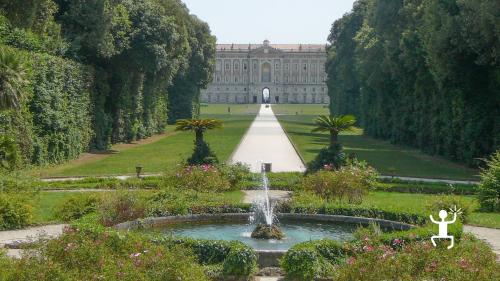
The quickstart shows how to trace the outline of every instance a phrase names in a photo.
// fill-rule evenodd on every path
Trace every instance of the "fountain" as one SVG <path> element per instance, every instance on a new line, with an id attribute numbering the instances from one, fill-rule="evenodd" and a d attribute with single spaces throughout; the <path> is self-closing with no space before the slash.
<path id="1" fill-rule="evenodd" d="M 266 170 L 264 164 L 261 164 L 262 170 L 261 168 L 262 186 L 263 194 L 259 201 L 254 202 L 254 216 L 249 219 L 253 222 L 258 224 L 251 234 L 251 238 L 262 239 L 273 239 L 280 240 L 284 238 L 284 234 L 281 230 L 275 223 L 274 206 L 270 200 L 269 195 L 269 182 L 266 174 Z"/>

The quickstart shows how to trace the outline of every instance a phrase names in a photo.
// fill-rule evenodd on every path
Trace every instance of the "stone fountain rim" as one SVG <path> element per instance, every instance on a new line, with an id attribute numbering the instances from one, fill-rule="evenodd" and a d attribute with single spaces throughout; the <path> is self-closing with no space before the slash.
<path id="1" fill-rule="evenodd" d="M 213 222 L 236 221 L 248 221 L 249 216 L 253 213 L 222 213 L 218 214 L 202 214 L 182 215 L 159 217 L 151 217 L 129 221 L 115 225 L 114 227 L 119 230 L 132 230 L 157 227 L 174 224 L 189 222 Z M 278 219 L 285 219 L 314 221 L 333 222 L 367 225 L 372 222 L 377 224 L 384 228 L 389 228 L 395 230 L 408 230 L 415 227 L 414 225 L 396 221 L 382 219 L 372 218 L 337 215 L 315 214 L 285 213 L 276 214 Z"/>

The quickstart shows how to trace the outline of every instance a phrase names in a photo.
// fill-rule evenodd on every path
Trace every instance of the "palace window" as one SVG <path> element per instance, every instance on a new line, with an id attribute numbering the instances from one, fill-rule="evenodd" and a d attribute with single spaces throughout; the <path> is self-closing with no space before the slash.
<path id="1" fill-rule="evenodd" d="M 267 83 L 271 82 L 271 65 L 268 63 L 264 63 L 262 66 L 262 74 L 261 81 L 264 83 L 268 82 Z"/>

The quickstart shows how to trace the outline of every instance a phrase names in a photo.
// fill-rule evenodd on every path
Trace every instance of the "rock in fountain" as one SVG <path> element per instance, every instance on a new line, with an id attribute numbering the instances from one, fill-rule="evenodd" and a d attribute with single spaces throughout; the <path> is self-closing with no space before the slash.
<path id="1" fill-rule="evenodd" d="M 258 224 L 257 226 L 251 234 L 252 239 L 253 238 L 260 239 L 273 239 L 280 240 L 284 238 L 284 234 L 278 226 L 276 225 Z"/>
<path id="2" fill-rule="evenodd" d="M 269 186 L 267 177 L 264 169 L 262 169 L 262 180 L 263 196 L 260 201 L 255 203 L 255 216 L 254 218 L 257 223 L 257 225 L 251 235 L 252 238 L 263 239 L 275 239 L 279 240 L 284 238 L 284 233 L 280 230 L 278 226 L 274 224 L 274 207 L 271 203 L 269 197 L 268 186 Z"/>

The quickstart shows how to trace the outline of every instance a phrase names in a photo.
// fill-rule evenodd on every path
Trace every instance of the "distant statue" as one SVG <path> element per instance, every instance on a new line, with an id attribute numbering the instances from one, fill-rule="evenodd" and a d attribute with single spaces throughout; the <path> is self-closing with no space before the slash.
<path id="1" fill-rule="evenodd" d="M 452 220 L 450 221 L 445 221 L 446 217 L 447 218 L 448 214 L 445 210 L 441 210 L 439 213 L 439 217 L 441 218 L 441 221 L 436 221 L 434 220 L 432 215 L 430 215 L 430 218 L 432 222 L 439 225 L 439 235 L 432 236 L 431 239 L 432 243 L 436 248 L 436 244 L 435 240 L 436 238 L 441 239 L 450 239 L 452 243 L 448 247 L 448 249 L 451 249 L 454 245 L 454 236 L 448 235 L 448 225 L 451 224 L 455 223 L 457 218 L 457 212 L 454 212 L 454 216 Z"/>

